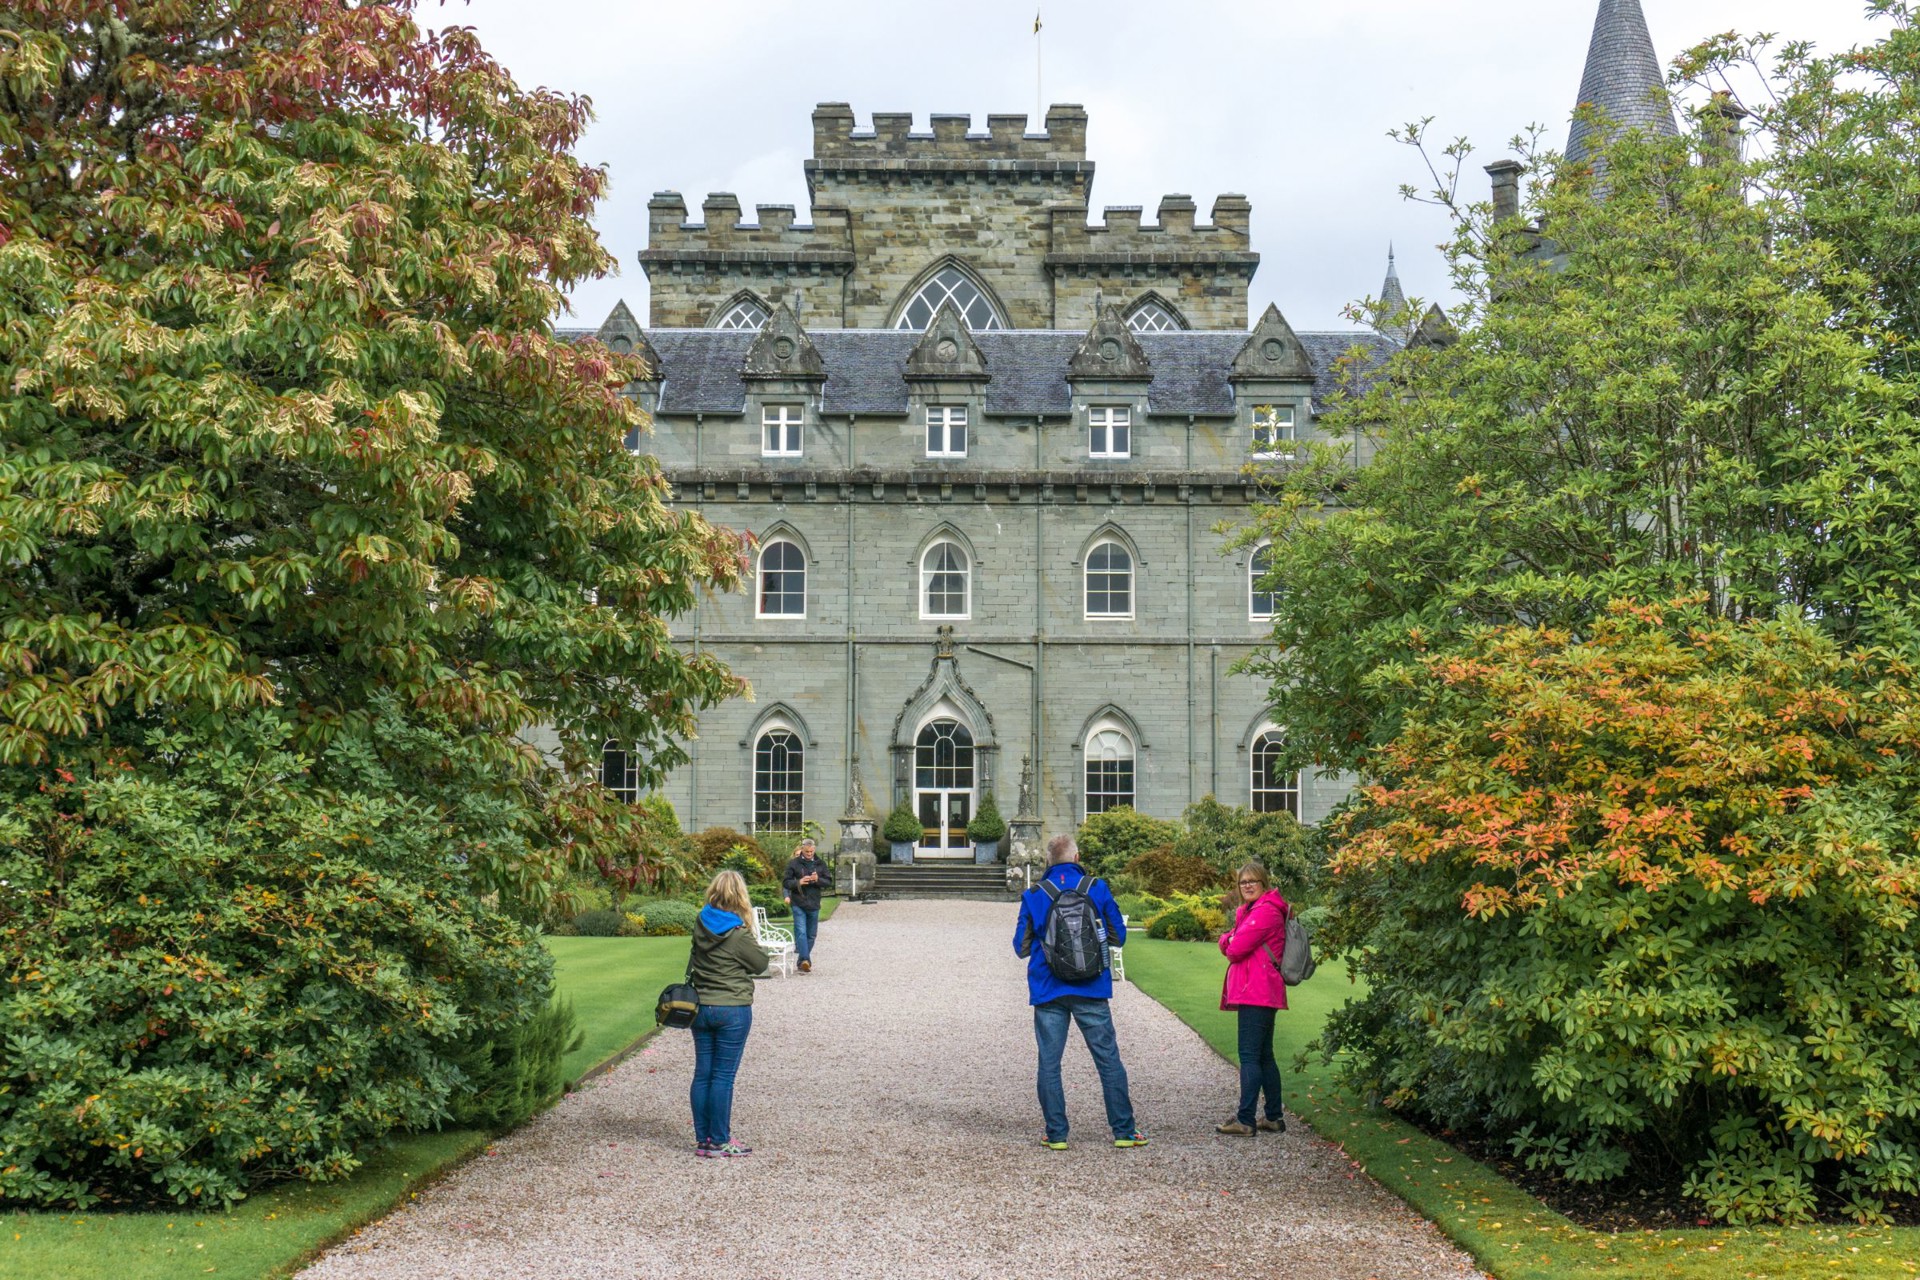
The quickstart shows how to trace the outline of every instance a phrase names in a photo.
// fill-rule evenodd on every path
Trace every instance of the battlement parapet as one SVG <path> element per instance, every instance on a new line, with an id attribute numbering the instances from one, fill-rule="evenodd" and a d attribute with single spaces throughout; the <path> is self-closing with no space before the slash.
<path id="1" fill-rule="evenodd" d="M 794 205 L 757 205 L 753 222 L 744 221 L 739 199 L 731 193 L 710 193 L 702 203 L 702 222 L 687 222 L 688 208 L 680 192 L 658 192 L 649 202 L 649 242 L 640 256 L 642 262 L 686 261 L 697 257 L 717 261 L 745 261 L 760 257 L 852 264 L 852 242 L 848 211 L 832 206 L 814 208 L 812 224 L 797 223 Z"/>
<path id="2" fill-rule="evenodd" d="M 1186 194 L 1169 194 L 1159 202 L 1156 225 L 1143 225 L 1143 209 L 1138 206 L 1111 206 L 1104 209 L 1102 224 L 1089 224 L 1087 207 L 1076 205 L 1057 205 L 1052 208 L 1051 247 L 1046 259 L 1049 266 L 1089 265 L 1124 261 L 1138 263 L 1254 263 L 1258 257 L 1249 250 L 1251 204 L 1243 195 L 1222 194 L 1213 204 L 1211 225 L 1196 225 L 1197 204 Z"/>
<path id="3" fill-rule="evenodd" d="M 846 103 L 822 103 L 813 112 L 814 148 L 812 166 L 836 168 L 873 163 L 908 161 L 1077 163 L 1086 161 L 1087 112 L 1079 104 L 1055 104 L 1047 110 L 1044 133 L 1027 133 L 1027 114 L 989 114 L 985 133 L 972 133 L 972 117 L 961 114 L 935 114 L 930 117 L 930 132 L 914 133 L 912 113 L 874 112 L 872 132 L 856 132 L 853 109 Z"/>

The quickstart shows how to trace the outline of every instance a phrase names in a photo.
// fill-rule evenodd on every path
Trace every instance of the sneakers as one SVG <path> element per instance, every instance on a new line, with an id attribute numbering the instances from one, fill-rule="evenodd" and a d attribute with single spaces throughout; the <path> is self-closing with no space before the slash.
<path id="1" fill-rule="evenodd" d="M 1113 1143 L 1116 1148 L 1129 1148 L 1142 1147 L 1149 1144 L 1149 1138 L 1143 1133 L 1137 1130 L 1129 1135 L 1115 1138 Z"/>
<path id="2" fill-rule="evenodd" d="M 704 1139 L 696 1142 L 694 1150 L 695 1156 L 705 1157 L 709 1156 L 712 1152 L 714 1144 Z"/>
<path id="3" fill-rule="evenodd" d="M 1287 1126 L 1283 1117 L 1263 1119 L 1258 1122 L 1257 1128 L 1262 1131 L 1278 1133 L 1285 1133 Z"/>
<path id="4" fill-rule="evenodd" d="M 810 973 L 812 969 L 811 960 L 803 959 L 798 962 L 798 970 L 802 973 Z"/>
<path id="5" fill-rule="evenodd" d="M 1064 1139 L 1060 1139 L 1042 1138 L 1042 1146 L 1049 1150 L 1060 1151 L 1068 1150 L 1068 1142 Z"/>
<path id="6" fill-rule="evenodd" d="M 1257 1132 L 1256 1128 L 1241 1123 L 1235 1119 L 1216 1126 L 1216 1133 L 1235 1136 L 1253 1136 Z"/>
<path id="7" fill-rule="evenodd" d="M 705 1158 L 723 1158 L 744 1157 L 752 1154 L 752 1148 L 736 1143 L 731 1142 L 723 1144 L 703 1143 L 696 1147 L 696 1155 Z"/>

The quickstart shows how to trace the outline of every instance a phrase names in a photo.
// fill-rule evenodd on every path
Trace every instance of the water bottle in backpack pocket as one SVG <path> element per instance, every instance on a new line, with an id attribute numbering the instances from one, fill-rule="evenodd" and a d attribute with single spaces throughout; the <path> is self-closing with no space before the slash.
<path id="1" fill-rule="evenodd" d="M 1106 971 L 1110 959 L 1105 924 L 1091 898 L 1091 889 L 1098 881 L 1085 874 L 1074 887 L 1063 889 L 1050 879 L 1042 881 L 1042 887 L 1051 904 L 1042 935 L 1041 950 L 1049 968 L 1059 981 L 1078 984 L 1093 981 Z"/>

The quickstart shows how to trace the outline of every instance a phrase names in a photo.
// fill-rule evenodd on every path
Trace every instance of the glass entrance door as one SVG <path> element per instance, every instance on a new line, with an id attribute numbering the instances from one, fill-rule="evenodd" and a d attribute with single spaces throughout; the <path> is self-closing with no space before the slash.
<path id="1" fill-rule="evenodd" d="M 953 720 L 934 720 L 924 727 L 916 739 L 915 762 L 916 811 L 924 828 L 917 857 L 970 857 L 970 844 L 965 830 L 973 811 L 975 778 L 973 741 L 966 727 Z"/>

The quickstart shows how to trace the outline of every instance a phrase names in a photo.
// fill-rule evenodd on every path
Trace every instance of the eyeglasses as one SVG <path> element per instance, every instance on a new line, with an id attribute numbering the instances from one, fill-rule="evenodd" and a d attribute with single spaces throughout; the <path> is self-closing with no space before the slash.
<path id="1" fill-rule="evenodd" d="M 1260 887 L 1261 882 L 1254 880 L 1240 880 L 1238 883 L 1240 887 Z"/>

